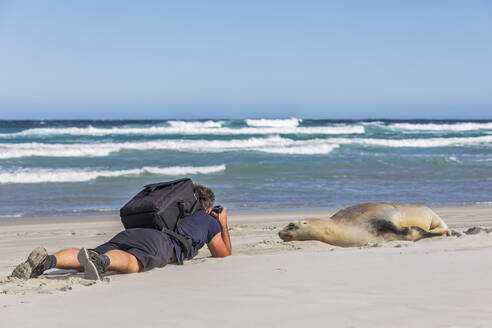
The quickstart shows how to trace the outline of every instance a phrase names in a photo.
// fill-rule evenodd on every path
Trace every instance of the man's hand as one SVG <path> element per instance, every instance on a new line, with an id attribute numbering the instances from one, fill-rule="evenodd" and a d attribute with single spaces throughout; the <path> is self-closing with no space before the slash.
<path id="1" fill-rule="evenodd" d="M 211 212 L 211 215 L 218 220 L 218 221 L 221 226 L 223 225 L 227 225 L 227 209 L 226 207 L 222 207 L 222 209 L 221 213 Z"/>

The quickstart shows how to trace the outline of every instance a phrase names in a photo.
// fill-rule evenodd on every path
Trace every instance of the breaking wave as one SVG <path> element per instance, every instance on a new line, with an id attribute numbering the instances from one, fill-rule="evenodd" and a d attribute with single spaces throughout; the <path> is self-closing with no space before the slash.
<path id="1" fill-rule="evenodd" d="M 415 148 L 459 146 L 472 145 L 492 145 L 492 135 L 477 137 L 443 138 L 411 139 L 402 139 L 398 140 L 390 139 L 362 138 L 338 138 L 295 140 L 278 136 L 274 136 L 263 138 L 253 138 L 236 140 L 188 140 L 184 139 L 176 140 L 165 140 L 138 142 L 108 143 L 64 144 L 26 143 L 0 143 L 0 159 L 38 156 L 43 157 L 102 157 L 124 150 L 165 150 L 185 152 L 212 153 L 231 151 L 256 151 L 280 154 L 328 154 L 340 145 L 353 144 L 388 147 L 406 147 Z"/>
<path id="2" fill-rule="evenodd" d="M 401 123 L 394 123 L 389 125 L 388 127 L 394 129 L 399 129 L 417 131 L 463 131 L 484 130 L 488 130 L 492 129 L 492 123 L 481 123 L 463 122 L 465 123 L 447 124 L 441 124 L 429 123 L 423 124 Z"/>
<path id="3" fill-rule="evenodd" d="M 223 121 L 214 121 L 211 120 L 207 121 L 169 121 L 167 122 L 171 127 L 183 129 L 192 129 L 211 128 L 218 128 L 222 127 L 225 122 Z"/>
<path id="4" fill-rule="evenodd" d="M 295 118 L 292 118 L 288 119 L 271 119 L 273 120 L 265 119 L 246 119 L 245 121 L 248 126 L 259 127 L 297 127 L 302 121 L 302 119 Z"/>
<path id="5" fill-rule="evenodd" d="M 16 213 L 12 214 L 0 215 L 0 219 L 5 218 L 20 218 L 24 216 L 24 214 L 22 213 Z"/>
<path id="6" fill-rule="evenodd" d="M 0 138 L 11 138 L 27 136 L 51 136 L 64 135 L 87 136 L 128 135 L 264 135 L 287 134 L 317 134 L 324 135 L 347 134 L 363 134 L 365 131 L 363 126 L 359 125 L 352 126 L 346 125 L 330 126 L 308 127 L 289 126 L 251 127 L 232 128 L 222 127 L 223 122 L 196 122 L 170 121 L 168 126 L 130 127 L 122 127 L 102 128 L 90 126 L 84 127 L 48 128 L 33 128 L 18 132 L 0 134 Z"/>
<path id="7" fill-rule="evenodd" d="M 38 156 L 39 157 L 103 157 L 122 150 L 166 150 L 186 152 L 212 153 L 218 152 L 248 150 L 272 153 L 299 154 L 326 154 L 338 146 L 332 145 L 320 147 L 320 139 L 314 139 L 303 141 L 298 141 L 278 136 L 273 136 L 266 138 L 253 138 L 241 140 L 167 140 L 140 142 L 108 143 L 70 144 L 19 143 L 17 144 L 0 144 L 0 159 Z"/>
<path id="8" fill-rule="evenodd" d="M 84 182 L 101 178 L 112 178 L 124 176 L 138 176 L 146 174 L 169 176 L 191 175 L 198 174 L 208 174 L 215 173 L 226 170 L 226 164 L 221 165 L 197 167 L 189 166 L 178 166 L 159 168 L 161 167 L 144 167 L 135 169 L 119 170 L 94 170 L 72 169 L 56 169 L 34 168 L 26 168 L 9 171 L 0 171 L 0 184 L 36 183 L 57 182 Z"/>
<path id="9" fill-rule="evenodd" d="M 346 138 L 335 139 L 330 139 L 331 141 L 343 144 L 352 143 L 367 145 L 390 147 L 415 148 L 427 148 L 440 147 L 476 145 L 487 145 L 492 144 L 492 136 L 482 136 L 480 137 L 467 137 L 445 138 L 412 139 L 402 139 L 398 140 L 388 139 L 375 139 L 367 138 L 369 139 L 356 138 L 352 139 Z"/>

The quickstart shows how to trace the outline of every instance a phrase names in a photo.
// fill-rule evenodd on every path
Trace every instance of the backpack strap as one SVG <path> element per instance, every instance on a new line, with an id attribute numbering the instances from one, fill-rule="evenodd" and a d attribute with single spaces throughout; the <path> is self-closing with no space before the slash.
<path id="1" fill-rule="evenodd" d="M 200 194 L 197 198 L 197 191 L 196 189 L 194 195 L 196 200 L 189 211 L 189 212 L 185 211 L 184 206 L 184 202 L 182 201 L 178 201 L 177 203 L 179 210 L 179 216 L 176 225 L 176 229 L 180 227 L 186 217 L 194 213 L 202 207 Z"/>
<path id="2" fill-rule="evenodd" d="M 197 243 L 193 242 L 193 247 L 194 245 L 195 249 L 199 250 L 200 249 L 204 246 L 204 243 Z"/>
<path id="3" fill-rule="evenodd" d="M 187 237 L 184 236 L 168 229 L 164 227 L 161 231 L 167 234 L 172 238 L 179 242 L 181 244 L 185 259 L 188 259 L 192 257 L 192 248 L 194 243 L 193 242 L 191 238 Z"/>
<path id="4" fill-rule="evenodd" d="M 166 228 L 167 227 L 163 227 L 162 231 L 170 236 L 176 240 L 181 244 L 185 259 L 188 259 L 192 257 L 192 252 L 193 248 L 200 249 L 205 244 L 201 243 L 197 243 L 192 240 L 192 238 L 188 237 Z M 177 204 L 179 211 L 179 216 L 176 225 L 176 229 L 181 226 L 187 216 L 191 214 L 196 212 L 201 206 L 201 201 L 199 196 L 198 198 L 195 192 L 195 201 L 192 207 L 189 212 L 185 211 L 184 205 L 184 201 L 178 201 Z"/>

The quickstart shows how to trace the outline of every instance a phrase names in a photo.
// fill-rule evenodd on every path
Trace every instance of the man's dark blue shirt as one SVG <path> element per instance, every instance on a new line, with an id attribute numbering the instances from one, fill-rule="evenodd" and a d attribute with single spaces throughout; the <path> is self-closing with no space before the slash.
<path id="1" fill-rule="evenodd" d="M 207 244 L 216 234 L 221 232 L 220 226 L 217 220 L 202 210 L 196 212 L 192 215 L 186 218 L 182 224 L 178 229 L 179 233 L 189 237 L 192 239 L 194 244 Z M 182 264 L 184 259 L 184 255 L 178 242 L 173 239 L 173 243 L 175 248 L 176 258 L 179 264 Z M 194 247 L 192 249 L 192 257 L 196 256 L 199 250 Z"/>

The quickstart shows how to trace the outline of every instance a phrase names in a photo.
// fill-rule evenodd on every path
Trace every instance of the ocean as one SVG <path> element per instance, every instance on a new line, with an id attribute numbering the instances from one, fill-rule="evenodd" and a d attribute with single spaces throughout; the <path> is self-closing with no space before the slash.
<path id="1" fill-rule="evenodd" d="M 146 184 L 189 177 L 195 182 L 211 187 L 216 193 L 217 202 L 233 211 L 336 208 L 361 202 L 382 201 L 437 205 L 463 205 L 492 206 L 492 121 L 398 120 L 317 120 L 290 118 L 273 120 L 263 119 L 230 120 L 88 121 L 75 120 L 57 121 L 0 121 L 0 219 L 112 215 Z"/>

